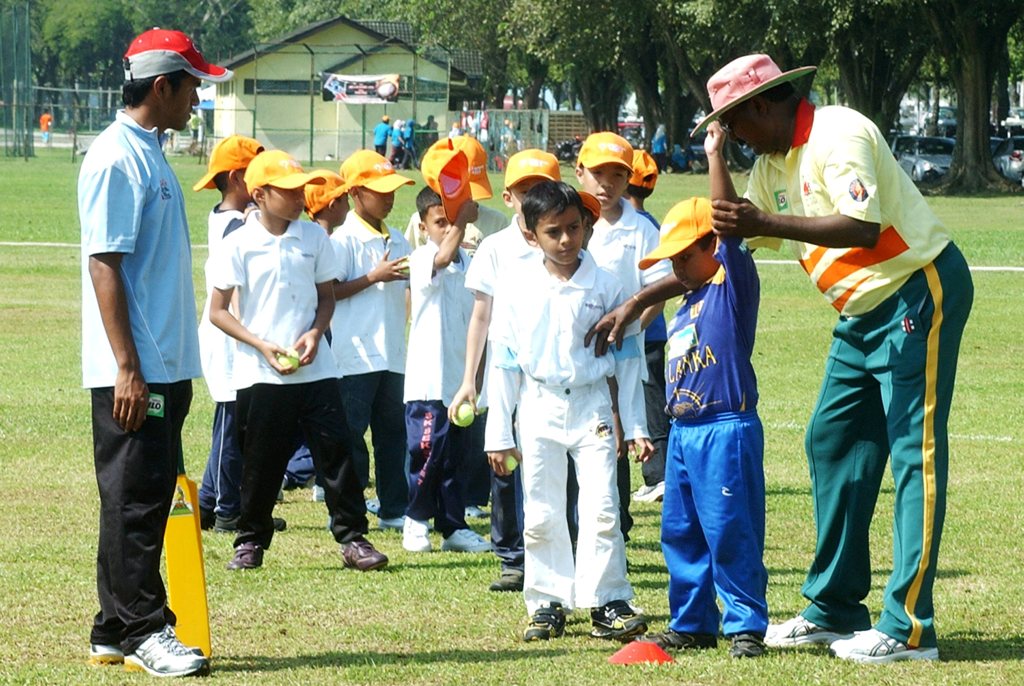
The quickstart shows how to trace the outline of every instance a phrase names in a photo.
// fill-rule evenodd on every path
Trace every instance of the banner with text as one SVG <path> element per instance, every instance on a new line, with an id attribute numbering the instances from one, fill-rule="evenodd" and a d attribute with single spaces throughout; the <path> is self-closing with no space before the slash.
<path id="1" fill-rule="evenodd" d="M 398 101 L 399 83 L 399 74 L 373 75 L 346 75 L 323 73 L 322 97 L 324 101 L 335 101 L 350 104 L 381 104 L 392 103 Z"/>

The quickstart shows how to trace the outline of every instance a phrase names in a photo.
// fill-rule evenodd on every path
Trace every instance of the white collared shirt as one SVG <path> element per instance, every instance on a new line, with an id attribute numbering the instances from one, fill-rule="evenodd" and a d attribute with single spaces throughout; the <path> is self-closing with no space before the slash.
<path id="1" fill-rule="evenodd" d="M 221 290 L 237 288 L 239 296 L 239 321 L 255 336 L 288 348 L 314 324 L 318 303 L 317 284 L 334 281 L 340 272 L 337 258 L 326 234 L 319 225 L 304 221 L 292 221 L 281 236 L 272 235 L 259 220 L 259 211 L 253 211 L 243 226 L 227 236 L 216 256 L 212 276 L 212 286 Z M 232 384 L 235 389 L 247 388 L 257 383 L 296 384 L 337 377 L 337 370 L 327 341 L 321 338 L 316 358 L 292 374 L 283 375 L 274 370 L 255 347 L 238 342 L 233 359 Z"/>
<path id="2" fill-rule="evenodd" d="M 406 342 L 405 337 L 407 280 L 397 280 L 384 283 L 376 283 L 349 297 L 337 301 L 332 322 L 332 347 L 340 376 L 346 376 L 381 371 L 404 374 L 406 361 Z M 337 280 L 345 282 L 367 274 L 379 263 L 387 250 L 389 261 L 411 254 L 410 245 L 400 233 L 386 226 L 384 234 L 373 231 L 353 210 L 330 237 L 342 269 Z"/>
<path id="3" fill-rule="evenodd" d="M 587 248 L 599 266 L 617 276 L 627 296 L 636 293 L 643 287 L 659 280 L 672 273 L 671 261 L 661 260 L 645 270 L 640 270 L 637 262 L 659 245 L 659 229 L 624 199 L 620 199 L 621 215 L 613 225 L 602 218 L 595 222 L 593 234 Z"/>
<path id="4" fill-rule="evenodd" d="M 206 282 L 206 300 L 198 329 L 203 375 L 212 399 L 216 402 L 231 402 L 237 398 L 231 379 L 231 373 L 236 341 L 221 330 L 209 320 L 210 308 L 210 297 L 213 290 L 213 271 L 218 252 L 222 249 L 226 231 L 230 228 L 237 230 L 244 222 L 244 214 L 236 210 L 220 210 L 219 203 L 210 213 L 208 220 L 208 257 L 204 267 Z"/>
<path id="5" fill-rule="evenodd" d="M 474 299 L 472 293 L 464 287 L 465 275 L 469 259 L 467 252 L 459 248 L 459 261 L 453 261 L 443 270 L 435 272 L 433 263 L 440 247 L 429 240 L 426 245 L 415 249 L 410 258 L 411 323 L 408 341 L 410 352 L 406 362 L 404 401 L 439 400 L 448 406 L 462 382 L 466 351 L 466 336 Z"/>

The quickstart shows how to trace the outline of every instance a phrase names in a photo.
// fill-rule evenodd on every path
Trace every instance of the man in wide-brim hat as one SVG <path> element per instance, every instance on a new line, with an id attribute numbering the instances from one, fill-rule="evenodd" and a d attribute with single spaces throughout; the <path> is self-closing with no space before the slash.
<path id="1" fill-rule="evenodd" d="M 839 314 L 818 401 L 810 419 L 806 439 L 817 530 L 816 552 L 802 590 L 810 604 L 796 617 L 769 627 L 765 641 L 775 648 L 827 642 L 835 656 L 859 662 L 882 663 L 911 659 L 938 659 L 932 593 L 945 510 L 948 463 L 947 425 L 961 338 L 974 295 L 966 261 L 908 176 L 897 164 L 876 124 L 856 111 L 836 106 L 818 108 L 797 94 L 790 81 L 813 71 L 813 66 L 784 72 L 766 55 L 746 55 L 726 65 L 707 81 L 713 110 L 696 128 L 709 127 L 706 140 L 715 232 L 751 238 L 751 246 L 789 244 L 812 281 Z M 894 559 L 880 617 L 872 626 L 865 598 L 871 586 L 869 526 L 889 456 L 895 483 Z M 737 196 L 721 152 L 728 136 L 744 140 L 758 153 L 743 200 Z"/>

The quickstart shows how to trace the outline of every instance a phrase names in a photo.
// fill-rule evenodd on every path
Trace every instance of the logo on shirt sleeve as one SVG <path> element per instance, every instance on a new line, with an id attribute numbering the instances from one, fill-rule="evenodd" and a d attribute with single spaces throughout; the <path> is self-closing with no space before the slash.
<path id="1" fill-rule="evenodd" d="M 859 178 L 855 178 L 851 183 L 849 187 L 849 194 L 854 201 L 863 202 L 867 200 L 868 196 L 868 191 Z"/>

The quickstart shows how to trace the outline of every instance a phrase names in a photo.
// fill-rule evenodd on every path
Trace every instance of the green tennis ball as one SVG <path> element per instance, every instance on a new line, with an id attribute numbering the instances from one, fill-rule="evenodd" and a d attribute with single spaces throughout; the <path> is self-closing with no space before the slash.
<path id="1" fill-rule="evenodd" d="M 299 366 L 299 352 L 294 348 L 288 347 L 284 353 L 276 353 L 276 359 L 278 364 L 287 369 L 297 369 Z"/>
<path id="2" fill-rule="evenodd" d="M 514 471 L 519 465 L 519 461 L 512 455 L 507 455 L 505 462 L 506 469 L 510 472 Z"/>
<path id="3" fill-rule="evenodd" d="M 464 402 L 457 406 L 453 422 L 456 426 L 463 427 L 467 427 L 471 425 L 475 418 L 475 413 L 472 404 L 468 402 Z"/>

